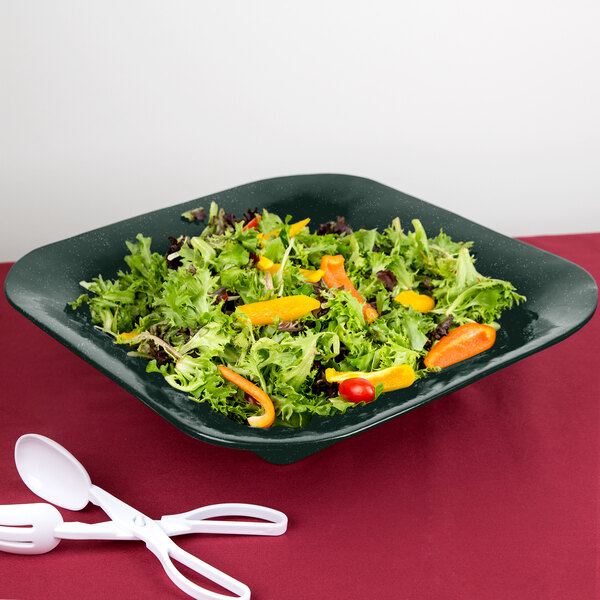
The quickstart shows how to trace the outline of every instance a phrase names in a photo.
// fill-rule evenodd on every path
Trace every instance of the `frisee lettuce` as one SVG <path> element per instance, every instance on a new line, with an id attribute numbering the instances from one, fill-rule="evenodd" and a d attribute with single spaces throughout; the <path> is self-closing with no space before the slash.
<path id="1" fill-rule="evenodd" d="M 120 271 L 114 281 L 107 281 L 100 275 L 90 282 L 81 282 L 87 292 L 69 305 L 74 309 L 87 304 L 93 324 L 132 350 L 129 354 L 147 359 L 147 372 L 160 374 L 167 383 L 196 401 L 208 403 L 212 409 L 242 424 L 261 408 L 219 375 L 218 364 L 223 364 L 259 385 L 272 398 L 277 414 L 275 425 L 295 427 L 307 424 L 314 415 L 328 416 L 343 413 L 355 405 L 338 396 L 336 386 L 325 381 L 324 370 L 329 367 L 342 371 L 371 371 L 409 363 L 419 378 L 428 375 L 422 361 L 430 344 L 454 326 L 467 322 L 494 323 L 506 309 L 525 300 L 509 282 L 487 277 L 477 272 L 470 242 L 456 242 L 443 232 L 429 239 L 419 219 L 412 220 L 412 231 L 404 231 L 398 217 L 382 232 L 375 229 L 352 231 L 341 217 L 337 223 L 324 224 L 312 234 L 307 227 L 291 238 L 289 220 L 263 209 L 258 229 L 243 228 L 259 212 L 249 210 L 240 220 L 212 203 L 207 226 L 199 236 L 174 238 L 166 257 L 151 250 L 151 239 L 139 234 L 134 242 L 127 241 L 126 271 Z M 253 326 L 235 314 L 235 306 L 295 294 L 314 296 L 321 302 L 321 308 L 294 323 Z M 348 291 L 306 282 L 299 269 L 318 269 L 323 254 L 344 255 L 347 274 L 364 299 L 376 306 L 379 316 L 372 324 L 365 323 L 360 303 Z M 392 301 L 397 294 L 408 289 L 431 295 L 436 303 L 434 310 L 424 314 Z M 258 253 L 284 266 L 274 275 L 256 268 Z M 279 230 L 279 234 L 261 240 L 258 234 Z"/>

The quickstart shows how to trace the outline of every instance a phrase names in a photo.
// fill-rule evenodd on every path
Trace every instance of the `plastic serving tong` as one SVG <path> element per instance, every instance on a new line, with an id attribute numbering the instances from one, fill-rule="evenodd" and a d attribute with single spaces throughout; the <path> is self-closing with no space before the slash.
<path id="1" fill-rule="evenodd" d="M 232 597 L 208 590 L 191 581 L 178 570 L 173 559 L 245 600 L 250 599 L 250 590 L 247 586 L 182 549 L 169 536 L 193 533 L 231 533 L 255 535 L 280 535 L 287 530 L 287 517 L 279 511 L 256 505 L 232 503 L 207 506 L 181 514 L 165 516 L 155 521 L 92 483 L 87 471 L 67 450 L 49 438 L 35 434 L 27 434 L 18 439 L 15 449 L 15 459 L 18 471 L 25 484 L 39 497 L 58 506 L 72 510 L 81 510 L 90 502 L 102 508 L 112 520 L 95 524 L 65 523 L 59 511 L 51 505 L 42 503 L 16 505 L 0 507 L 0 536 L 0 550 L 25 554 L 47 552 L 56 546 L 61 539 L 138 539 L 144 541 L 149 550 L 156 556 L 175 585 L 192 597 L 201 600 L 224 600 Z M 220 516 L 244 516 L 263 519 L 263 522 L 218 521 L 208 520 Z"/>

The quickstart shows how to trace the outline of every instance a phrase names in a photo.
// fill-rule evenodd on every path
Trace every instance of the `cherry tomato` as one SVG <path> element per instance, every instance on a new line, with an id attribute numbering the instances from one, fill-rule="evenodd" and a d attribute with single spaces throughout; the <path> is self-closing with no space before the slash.
<path id="1" fill-rule="evenodd" d="M 339 387 L 339 394 L 348 401 L 356 403 L 363 402 L 371 402 L 375 397 L 375 388 L 371 382 L 363 378 L 351 378 L 342 381 Z"/>

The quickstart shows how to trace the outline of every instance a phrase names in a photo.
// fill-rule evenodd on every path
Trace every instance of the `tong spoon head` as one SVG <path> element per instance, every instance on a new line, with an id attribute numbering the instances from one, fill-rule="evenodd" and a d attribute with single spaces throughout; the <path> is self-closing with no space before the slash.
<path id="1" fill-rule="evenodd" d="M 29 489 L 38 496 L 51 503 L 72 510 L 81 510 L 89 503 L 89 494 L 92 484 L 88 473 L 75 457 L 59 444 L 44 436 L 36 434 L 25 434 L 18 439 L 15 446 L 15 463 L 20 476 Z"/>

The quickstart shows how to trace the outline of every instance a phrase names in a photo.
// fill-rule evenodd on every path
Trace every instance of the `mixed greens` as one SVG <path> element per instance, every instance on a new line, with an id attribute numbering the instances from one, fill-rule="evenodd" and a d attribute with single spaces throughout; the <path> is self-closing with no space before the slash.
<path id="1" fill-rule="evenodd" d="M 524 300 L 509 282 L 484 276 L 476 270 L 470 242 L 456 242 L 443 232 L 429 239 L 420 221 L 412 220 L 412 231 L 404 231 L 398 217 L 384 230 L 351 229 L 342 217 L 311 232 L 305 221 L 295 224 L 265 210 L 251 210 L 238 218 L 213 204 L 207 216 L 202 208 L 185 215 L 191 219 L 209 219 L 201 235 L 170 238 L 171 246 L 165 256 L 151 250 L 151 239 L 139 234 L 135 242 L 127 242 L 126 270 L 120 271 L 114 282 L 98 276 L 91 282 L 81 282 L 88 292 L 70 304 L 73 308 L 88 304 L 94 325 L 147 360 L 147 371 L 160 373 L 170 385 L 241 424 L 264 411 L 254 396 L 222 375 L 230 371 L 253 383 L 272 400 L 276 425 L 296 427 L 305 425 L 313 415 L 329 416 L 346 411 L 357 404 L 340 396 L 335 373 L 357 372 L 365 374 L 388 373 L 386 369 L 406 365 L 417 380 L 432 370 L 423 361 L 434 344 L 458 326 L 471 322 L 494 325 L 503 311 Z M 250 305 L 255 313 L 265 310 L 269 300 L 287 298 L 303 315 L 291 318 L 274 314 L 266 324 L 256 324 L 243 310 Z M 339 257 L 353 288 L 328 284 L 324 257 Z M 426 311 L 401 300 L 406 291 L 431 302 Z M 377 396 L 387 389 L 381 376 L 375 386 Z M 374 316 L 367 319 L 366 306 Z"/>

